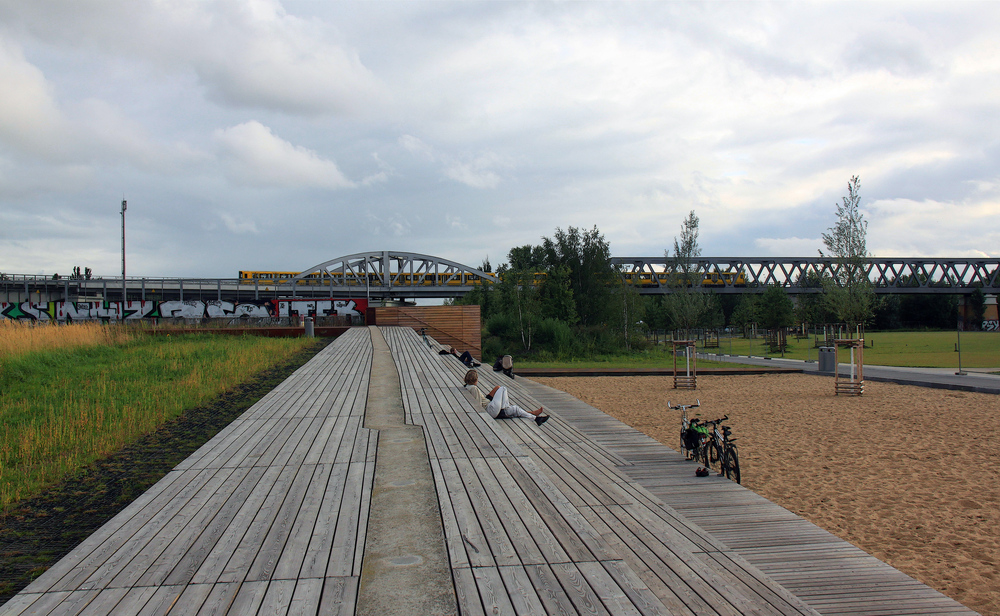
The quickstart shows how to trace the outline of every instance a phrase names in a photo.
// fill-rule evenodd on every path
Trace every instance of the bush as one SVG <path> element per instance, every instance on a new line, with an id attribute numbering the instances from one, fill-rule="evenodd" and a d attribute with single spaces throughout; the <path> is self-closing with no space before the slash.
<path id="1" fill-rule="evenodd" d="M 538 352 L 547 352 L 555 356 L 563 356 L 571 353 L 577 345 L 572 330 L 568 324 L 563 321 L 549 318 L 542 321 L 538 326 L 535 336 L 535 347 Z"/>

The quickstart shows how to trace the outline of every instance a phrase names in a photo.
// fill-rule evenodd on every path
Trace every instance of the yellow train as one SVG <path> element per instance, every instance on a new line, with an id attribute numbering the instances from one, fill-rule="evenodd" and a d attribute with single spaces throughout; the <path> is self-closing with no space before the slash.
<path id="1" fill-rule="evenodd" d="M 676 285 L 684 280 L 683 274 L 671 272 L 624 272 L 623 275 L 629 284 L 640 287 L 649 286 L 672 286 Z M 747 280 L 744 271 L 725 272 L 693 273 L 689 275 L 692 280 L 701 275 L 701 287 L 746 286 Z M 686 285 L 691 287 L 691 282 Z"/>
<path id="2" fill-rule="evenodd" d="M 453 274 L 409 273 L 393 274 L 393 286 L 462 286 L 484 284 L 485 279 L 468 276 L 463 281 L 461 276 Z M 621 274 L 628 284 L 639 287 L 675 285 L 683 279 L 681 274 L 669 272 L 625 272 Z M 266 271 L 239 271 L 239 280 L 246 282 L 255 281 L 259 284 L 286 284 L 291 282 L 300 272 Z M 745 273 L 741 271 L 733 272 L 711 272 L 692 276 L 702 276 L 701 285 L 705 287 L 746 286 L 747 282 Z M 329 285 L 332 277 L 335 286 L 344 286 L 344 276 L 338 272 L 328 273 L 313 272 L 307 275 L 296 284 L 303 285 Z M 346 286 L 364 286 L 364 279 L 357 275 L 350 275 L 346 281 Z M 548 276 L 543 272 L 536 272 L 533 276 L 535 286 L 541 284 Z M 380 284 L 376 273 L 368 273 L 368 283 L 372 285 Z"/>
<path id="3" fill-rule="evenodd" d="M 404 273 L 392 274 L 393 286 L 454 286 L 477 285 L 482 283 L 483 279 L 468 275 L 463 282 L 461 275 L 449 274 L 419 273 Z M 315 272 L 306 275 L 296 283 L 300 285 L 329 285 L 332 277 L 334 286 L 365 286 L 364 276 L 353 274 L 346 277 L 339 272 L 323 273 Z M 300 272 L 262 271 L 239 271 L 239 279 L 243 282 L 251 282 L 255 281 L 259 284 L 289 284 Z M 381 284 L 378 275 L 374 273 L 368 273 L 368 284 L 375 285 Z"/>

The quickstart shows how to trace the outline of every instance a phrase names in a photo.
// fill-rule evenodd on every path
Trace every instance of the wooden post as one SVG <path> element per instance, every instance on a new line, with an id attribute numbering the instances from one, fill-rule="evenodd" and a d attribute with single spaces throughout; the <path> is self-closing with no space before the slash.
<path id="1" fill-rule="evenodd" d="M 672 340 L 673 367 L 674 389 L 697 389 L 697 378 L 695 344 L 695 340 Z M 685 359 L 684 373 L 682 375 L 678 369 L 677 356 L 680 349 L 684 349 Z"/>

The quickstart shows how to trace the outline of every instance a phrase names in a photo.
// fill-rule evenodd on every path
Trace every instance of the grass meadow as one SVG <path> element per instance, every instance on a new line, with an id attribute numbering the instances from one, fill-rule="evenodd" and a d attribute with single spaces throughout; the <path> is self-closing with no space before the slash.
<path id="1" fill-rule="evenodd" d="M 955 331 L 924 331 L 920 332 L 869 332 L 865 334 L 864 364 L 909 367 L 958 368 L 958 356 L 957 347 L 959 336 Z M 1000 368 L 1000 332 L 962 332 L 960 336 L 962 368 Z M 768 356 L 781 356 L 781 354 L 764 353 L 767 349 L 762 339 L 751 340 L 740 338 L 732 338 L 732 352 L 730 352 L 730 338 L 722 337 L 717 352 L 726 354 Z M 818 355 L 814 337 L 799 340 L 789 336 L 784 356 L 791 359 L 816 360 Z M 841 349 L 840 362 L 849 362 L 848 352 Z"/>
<path id="2" fill-rule="evenodd" d="M 118 450 L 188 409 L 208 402 L 226 390 L 284 360 L 311 341 L 303 338 L 277 338 L 200 335 L 148 336 L 120 326 L 95 324 L 52 325 L 0 324 L 0 509 L 19 499 L 37 493 L 46 486 Z"/>
<path id="3" fill-rule="evenodd" d="M 865 337 L 864 361 L 866 365 L 954 368 L 958 367 L 957 336 L 955 331 L 925 331 L 921 332 L 868 332 Z M 564 361 L 541 362 L 519 361 L 518 366 L 526 368 L 640 368 L 673 369 L 673 360 L 669 345 L 661 344 L 657 347 L 632 355 Z M 963 368 L 1000 368 L 1000 332 L 961 332 L 961 359 Z M 780 353 L 769 353 L 763 338 L 749 339 L 722 335 L 718 348 L 705 349 L 699 342 L 697 349 L 701 352 L 749 356 L 781 357 Z M 814 361 L 819 359 L 814 337 L 799 339 L 789 336 L 784 356 L 788 358 Z M 698 360 L 699 368 L 721 367 L 734 368 L 732 364 Z M 848 350 L 840 350 L 840 361 L 847 364 L 850 360 Z"/>

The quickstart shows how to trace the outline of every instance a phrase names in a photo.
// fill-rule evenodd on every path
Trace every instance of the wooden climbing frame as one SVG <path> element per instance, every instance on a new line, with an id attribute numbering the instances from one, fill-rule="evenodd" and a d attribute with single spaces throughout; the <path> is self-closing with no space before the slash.
<path id="1" fill-rule="evenodd" d="M 692 340 L 672 340 L 673 369 L 674 389 L 697 389 L 696 356 L 695 348 L 696 341 Z M 685 357 L 685 361 L 679 372 L 678 367 L 678 355 L 680 354 Z"/>
<path id="2" fill-rule="evenodd" d="M 864 392 L 863 363 L 864 338 L 850 338 L 848 339 L 835 339 L 838 356 L 840 348 L 849 348 L 851 353 L 850 372 L 849 377 L 841 377 L 839 369 L 839 358 L 835 373 L 835 394 L 861 396 Z"/>

